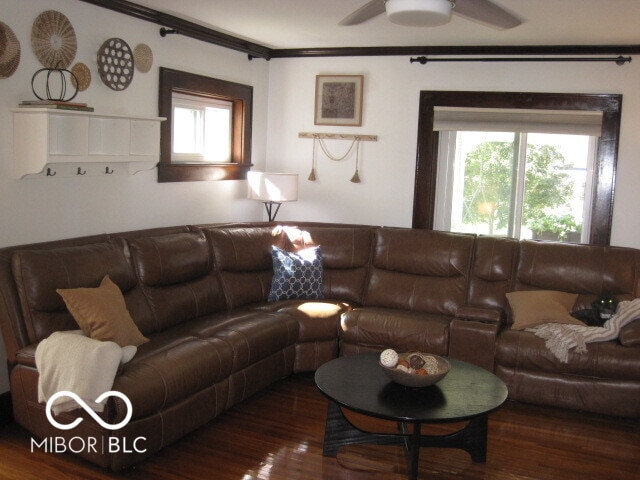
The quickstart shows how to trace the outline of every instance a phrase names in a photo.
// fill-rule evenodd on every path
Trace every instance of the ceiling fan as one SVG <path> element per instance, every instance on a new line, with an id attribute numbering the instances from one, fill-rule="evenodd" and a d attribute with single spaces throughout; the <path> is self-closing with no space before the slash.
<path id="1" fill-rule="evenodd" d="M 444 24 L 450 21 L 452 13 L 467 19 L 485 24 L 498 29 L 507 29 L 515 27 L 522 23 L 520 19 L 488 0 L 371 0 L 338 23 L 346 26 L 360 24 L 385 12 L 390 21 L 401 25 L 414 26 L 435 26 Z"/>

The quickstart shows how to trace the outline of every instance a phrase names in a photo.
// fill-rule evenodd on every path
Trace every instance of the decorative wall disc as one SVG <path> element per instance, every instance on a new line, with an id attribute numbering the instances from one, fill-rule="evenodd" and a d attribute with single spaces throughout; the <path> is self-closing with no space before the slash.
<path id="1" fill-rule="evenodd" d="M 21 54 L 21 50 L 19 41 L 12 29 L 7 25 L 0 21 L 0 78 L 8 78 L 15 72 L 20 62 Z"/>
<path id="2" fill-rule="evenodd" d="M 148 45 L 144 44 L 138 44 L 134 50 L 134 61 L 136 69 L 142 73 L 147 73 L 151 69 L 153 62 L 153 54 L 151 49 Z"/>
<path id="3" fill-rule="evenodd" d="M 74 76 L 71 77 L 71 81 L 72 85 L 80 91 L 86 90 L 89 86 L 91 82 L 91 73 L 87 65 L 83 63 L 77 63 L 70 69 Z"/>
<path id="4" fill-rule="evenodd" d="M 33 50 L 36 56 L 45 68 L 58 68 L 67 69 L 71 64 L 75 57 L 77 49 L 77 44 L 75 30 L 65 15 L 56 11 L 51 10 L 41 13 L 35 20 L 32 27 L 31 41 Z"/>
<path id="5" fill-rule="evenodd" d="M 0 57 L 2 57 L 3 56 L 7 46 L 7 37 L 6 33 L 5 28 L 0 28 Z"/>
<path id="6" fill-rule="evenodd" d="M 97 55 L 98 70 L 103 83 L 113 90 L 120 91 L 124 90 L 128 87 L 132 80 L 134 72 L 134 65 L 133 54 L 128 44 L 123 40 L 119 38 L 111 38 L 104 42 L 100 48 Z"/>

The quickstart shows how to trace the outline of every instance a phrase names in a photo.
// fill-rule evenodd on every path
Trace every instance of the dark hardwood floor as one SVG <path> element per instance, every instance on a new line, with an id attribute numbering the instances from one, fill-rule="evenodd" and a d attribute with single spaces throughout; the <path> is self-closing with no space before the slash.
<path id="1" fill-rule="evenodd" d="M 116 475 L 95 467 L 71 455 L 30 452 L 30 435 L 14 423 L 0 429 L 0 479 L 38 479 L 204 479 L 227 480 L 313 479 L 338 480 L 399 480 L 405 478 L 404 456 L 399 447 L 344 447 L 336 458 L 322 457 L 322 444 L 327 401 L 316 389 L 311 375 L 298 375 L 279 383 L 226 412 L 212 422 L 129 471 Z M 457 450 L 421 449 L 420 479 L 512 480 L 516 479 L 557 480 L 640 479 L 640 419 L 620 419 L 509 402 L 490 416 L 487 464 L 474 464 L 467 453 Z M 354 414 L 351 420 L 369 429 L 396 429 L 392 424 L 368 419 Z M 454 429 L 455 425 L 432 427 L 427 433 L 443 434 Z"/>

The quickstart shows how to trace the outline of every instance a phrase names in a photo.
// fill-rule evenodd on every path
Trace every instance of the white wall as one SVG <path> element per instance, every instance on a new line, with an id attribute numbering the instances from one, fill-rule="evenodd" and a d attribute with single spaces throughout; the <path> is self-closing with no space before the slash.
<path id="1" fill-rule="evenodd" d="M 180 224 L 263 220 L 263 204 L 246 200 L 246 181 L 158 183 L 156 169 L 131 176 L 13 179 L 12 118 L 9 110 L 25 99 L 35 99 L 31 90 L 31 76 L 42 67 L 32 50 L 30 39 L 32 23 L 40 12 L 52 9 L 59 11 L 68 17 L 76 32 L 78 48 L 74 63 L 83 62 L 91 69 L 92 81 L 88 90 L 79 93 L 74 101 L 86 102 L 100 113 L 119 113 L 152 116 L 158 116 L 158 67 L 163 66 L 254 86 L 253 127 L 253 162 L 258 169 L 264 167 L 265 159 L 268 80 L 269 66 L 265 60 L 248 60 L 247 55 L 177 35 L 161 38 L 157 25 L 74 0 L 0 0 L 0 20 L 10 26 L 21 43 L 21 62 L 13 76 L 0 81 L 0 247 L 83 235 Z M 152 70 L 145 74 L 136 71 L 129 87 L 121 92 L 112 91 L 100 81 L 96 63 L 96 53 L 102 42 L 113 37 L 123 38 L 133 50 L 139 42 L 151 46 L 154 57 Z M 4 366 L 6 362 L 0 361 L 0 393 L 9 389 Z M 0 360 L 6 356 L 4 345 L 0 341 Z"/>
<path id="2" fill-rule="evenodd" d="M 623 93 L 622 119 L 612 234 L 612 244 L 640 248 L 640 217 L 637 213 L 637 190 L 640 183 L 640 89 L 640 65 L 636 59 L 630 64 L 618 67 L 613 63 L 490 63 L 474 62 L 410 64 L 409 57 L 360 57 L 354 58 L 280 59 L 271 60 L 267 157 L 270 169 L 300 173 L 299 201 L 282 207 L 280 218 L 317 221 L 337 221 L 410 227 L 412 217 L 419 96 L 420 90 L 458 90 L 587 93 Z M 338 127 L 314 126 L 314 100 L 315 78 L 316 74 L 361 74 L 365 75 L 363 127 Z M 378 142 L 363 142 L 361 151 L 360 184 L 349 183 L 355 164 L 355 155 L 339 163 L 328 160 L 318 148 L 317 182 L 307 181 L 312 155 L 312 140 L 298 138 L 299 131 L 379 135 Z M 328 143 L 333 154 L 345 152 L 350 142 L 333 140 Z"/>

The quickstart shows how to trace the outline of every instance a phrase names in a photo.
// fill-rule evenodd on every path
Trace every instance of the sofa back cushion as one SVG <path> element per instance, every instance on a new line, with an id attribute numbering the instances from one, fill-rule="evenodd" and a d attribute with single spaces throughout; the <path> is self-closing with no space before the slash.
<path id="1" fill-rule="evenodd" d="M 505 308 L 506 304 L 505 294 L 510 291 L 516 267 L 519 243 L 517 239 L 512 238 L 489 236 L 480 236 L 476 238 L 470 280 L 468 298 L 468 305 L 473 307 L 496 308 Z"/>
<path id="2" fill-rule="evenodd" d="M 590 308 L 593 300 L 603 293 L 609 293 L 621 300 L 630 300 L 640 295 L 640 252 L 630 248 L 544 242 L 525 240 L 520 242 L 520 251 L 514 286 L 514 290 L 555 290 L 579 294 L 574 309 Z"/>
<path id="3" fill-rule="evenodd" d="M 305 248 L 311 246 L 320 246 L 322 251 L 323 271 L 323 292 L 324 298 L 342 300 L 362 304 L 365 286 L 369 270 L 374 228 L 364 226 L 357 226 L 303 225 L 285 228 L 288 240 L 292 243 L 295 249 Z"/>
<path id="4" fill-rule="evenodd" d="M 56 291 L 58 289 L 97 288 L 107 274 L 123 293 L 127 307 L 134 321 L 143 323 L 150 315 L 146 302 L 140 297 L 134 273 L 121 246 L 115 242 L 106 241 L 101 243 L 64 247 L 22 250 L 14 251 L 12 259 L 12 270 L 20 300 L 23 317 L 30 342 L 35 343 L 47 337 L 56 330 L 70 330 L 79 328 L 68 311 L 62 298 Z"/>
<path id="5" fill-rule="evenodd" d="M 293 251 L 316 246 L 321 246 L 323 268 L 323 296 L 362 304 L 363 293 L 367 277 L 373 237 L 373 228 L 364 226 L 321 224 L 303 224 L 287 226 L 286 225 L 212 226 L 202 227 L 210 243 L 217 268 L 221 277 L 229 308 L 267 301 L 273 277 L 272 245 L 284 250 Z"/>
<path id="6" fill-rule="evenodd" d="M 249 226 L 247 227 L 203 227 L 204 233 L 209 240 L 213 257 L 223 285 L 228 308 L 237 308 L 244 305 L 267 301 L 273 275 L 272 245 L 289 250 L 282 228 L 271 226 Z"/>
<path id="7" fill-rule="evenodd" d="M 217 275 L 213 268 L 213 263 L 206 239 L 202 232 L 189 232 L 147 237 L 135 238 L 127 240 L 134 267 L 153 315 L 153 323 L 140 327 L 144 334 L 160 331 L 177 324 L 222 310 L 226 308 L 224 297 Z"/>
<path id="8" fill-rule="evenodd" d="M 471 235 L 422 230 L 382 228 L 376 231 L 373 258 L 373 266 L 365 297 L 365 305 L 405 309 L 454 316 L 458 308 L 464 305 L 467 291 L 475 236 Z"/>

